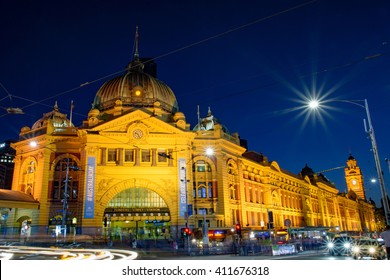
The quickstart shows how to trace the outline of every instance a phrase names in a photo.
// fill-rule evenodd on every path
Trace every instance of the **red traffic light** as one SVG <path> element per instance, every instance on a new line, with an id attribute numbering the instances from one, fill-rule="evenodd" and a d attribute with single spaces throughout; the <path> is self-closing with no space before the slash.
<path id="1" fill-rule="evenodd" d="M 188 236 L 191 235 L 192 232 L 191 231 L 188 227 L 185 227 L 183 231 L 184 236 Z"/>
<path id="2" fill-rule="evenodd" d="M 237 235 L 241 235 L 241 225 L 240 224 L 236 224 L 235 229 Z"/>

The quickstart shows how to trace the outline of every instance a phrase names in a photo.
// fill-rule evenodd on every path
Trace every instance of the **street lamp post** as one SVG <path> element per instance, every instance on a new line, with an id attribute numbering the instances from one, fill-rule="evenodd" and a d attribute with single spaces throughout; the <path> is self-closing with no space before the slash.
<path id="1" fill-rule="evenodd" d="M 378 152 L 375 135 L 372 123 L 369 109 L 367 99 L 362 100 L 332 100 L 334 101 L 350 103 L 356 105 L 365 109 L 367 117 L 368 127 L 364 119 L 365 130 L 367 134 L 368 134 L 370 138 L 375 161 L 380 186 L 384 210 L 386 225 L 390 225 L 390 215 L 389 204 L 387 198 L 386 190 L 385 185 L 383 173 L 380 162 Z M 315 100 L 311 100 L 309 104 L 310 109 L 315 109 L 320 106 L 320 102 Z M 358 102 L 364 102 L 364 105 L 360 103 Z"/>
<path id="2" fill-rule="evenodd" d="M 387 198 L 383 173 L 380 162 L 378 152 L 375 136 L 374 131 L 371 120 L 368 104 L 367 99 L 365 99 L 364 102 L 364 107 L 366 111 L 368 124 L 368 129 L 367 131 L 367 127 L 365 127 L 366 131 L 369 135 L 371 140 L 372 146 L 372 148 L 374 155 L 378 177 L 380 185 L 383 203 L 385 218 L 387 226 L 388 225 L 390 225 L 389 206 L 389 204 Z"/>

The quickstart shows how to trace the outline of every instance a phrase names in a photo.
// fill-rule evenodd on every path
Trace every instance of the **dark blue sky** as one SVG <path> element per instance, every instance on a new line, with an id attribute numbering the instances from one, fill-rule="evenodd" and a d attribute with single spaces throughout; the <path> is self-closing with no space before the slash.
<path id="1" fill-rule="evenodd" d="M 280 1 L 113 1 L 0 1 L 0 84 L 0 105 L 3 109 L 0 119 L 1 139 L 17 138 L 21 127 L 30 126 L 44 113 L 49 112 L 57 99 L 61 111 L 68 114 L 71 100 L 75 103 L 74 122 L 77 126 L 85 119 L 98 88 L 115 73 L 122 71 L 133 56 L 135 28 L 138 24 L 140 35 L 140 56 L 155 58 L 158 65 L 158 78 L 168 84 L 176 95 L 180 108 L 193 128 L 197 121 L 197 104 L 203 117 L 210 106 L 213 113 L 231 132 L 235 132 L 248 141 L 249 149 L 263 153 L 283 168 L 297 174 L 307 164 L 317 171 L 344 165 L 351 151 L 365 175 L 367 195 L 379 202 L 380 196 L 379 186 L 369 182 L 369 178 L 377 176 L 371 144 L 364 131 L 363 120 L 366 116 L 364 109 L 354 105 L 335 101 L 326 105 L 333 106 L 318 116 L 307 119 L 302 110 L 291 110 L 302 105 L 303 97 L 313 95 L 338 100 L 368 100 L 388 193 L 390 180 L 389 171 L 385 158 L 390 157 L 389 107 L 390 103 L 389 55 L 390 47 L 390 3 L 386 1 L 342 1 L 330 0 L 306 1 L 302 0 Z M 341 191 L 345 191 L 344 170 L 338 170 L 324 173 Z M 27 114 L 15 115 L 7 114 L 6 107 L 21 107 Z M 79 88 L 87 81 L 91 84 Z"/>

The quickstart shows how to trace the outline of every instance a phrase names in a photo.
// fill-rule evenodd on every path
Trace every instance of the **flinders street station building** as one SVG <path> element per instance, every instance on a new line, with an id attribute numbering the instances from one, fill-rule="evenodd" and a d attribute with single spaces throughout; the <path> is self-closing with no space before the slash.
<path id="1" fill-rule="evenodd" d="M 185 114 L 179 110 L 178 101 L 170 87 L 158 79 L 151 69 L 152 62 L 141 59 L 136 51 L 134 57 L 123 74 L 104 83 L 97 92 L 87 118 L 80 127 L 75 127 L 69 117 L 61 112 L 57 104 L 32 125 L 21 128 L 18 141 L 11 145 L 15 150 L 12 190 L 0 190 L 1 229 L 2 233 L 31 236 L 59 234 L 66 226 L 67 234 L 91 236 L 97 238 L 130 234 L 139 238 L 174 238 L 182 234 L 185 227 L 196 233 L 206 229 L 210 237 L 227 234 L 239 224 L 243 231 L 263 232 L 271 229 L 280 230 L 287 229 L 318 228 L 337 229 L 341 231 L 375 231 L 376 227 L 373 204 L 366 199 L 362 174 L 355 158 L 351 154 L 346 160 L 345 174 L 348 193 L 342 193 L 322 175 L 305 166 L 298 175 L 283 169 L 276 161 L 269 161 L 265 155 L 249 151 L 237 133 L 230 134 L 226 125 L 219 122 L 209 108 L 207 116 L 200 116 L 197 124 L 192 127 L 186 120 Z"/>

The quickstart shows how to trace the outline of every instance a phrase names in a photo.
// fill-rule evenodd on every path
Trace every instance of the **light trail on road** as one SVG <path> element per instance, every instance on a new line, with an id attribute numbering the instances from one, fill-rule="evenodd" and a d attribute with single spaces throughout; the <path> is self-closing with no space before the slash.
<path id="1" fill-rule="evenodd" d="M 60 260 L 135 260 L 138 256 L 137 252 L 125 250 L 113 249 L 79 249 L 81 248 L 73 249 L 68 248 L 64 249 L 55 247 L 48 248 L 40 247 L 16 246 L 0 246 L 0 260 L 27 259 L 42 258 L 46 258 Z"/>

